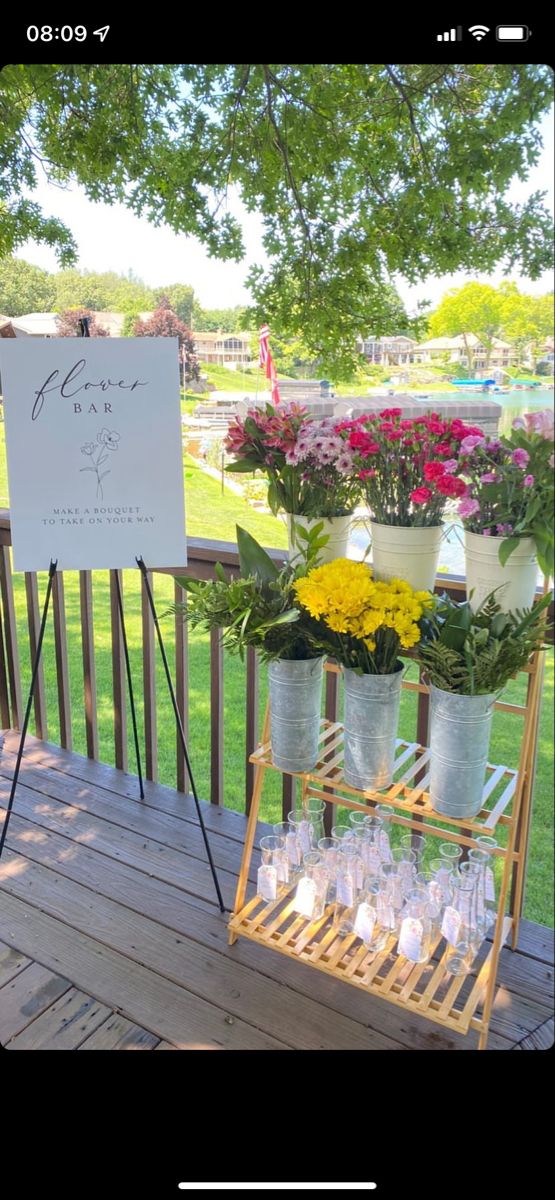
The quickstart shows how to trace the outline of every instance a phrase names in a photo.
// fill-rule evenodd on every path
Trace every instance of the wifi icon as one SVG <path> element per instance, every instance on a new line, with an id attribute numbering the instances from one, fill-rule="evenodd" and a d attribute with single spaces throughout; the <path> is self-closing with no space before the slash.
<path id="1" fill-rule="evenodd" d="M 469 27 L 468 31 L 473 35 L 476 40 L 481 41 L 490 30 L 488 27 L 483 26 L 479 25 L 474 25 L 476 26 Z"/>

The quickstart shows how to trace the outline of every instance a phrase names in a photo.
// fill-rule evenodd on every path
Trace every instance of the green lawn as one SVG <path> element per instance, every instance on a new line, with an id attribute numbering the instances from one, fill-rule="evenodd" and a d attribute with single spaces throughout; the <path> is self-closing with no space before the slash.
<path id="1" fill-rule="evenodd" d="M 552 881 L 553 867 L 552 798 L 553 651 L 549 651 L 538 750 L 538 764 L 525 910 L 525 916 L 545 924 L 553 924 Z M 219 483 L 202 473 L 192 458 L 184 461 L 188 534 L 233 541 L 236 521 L 243 524 L 266 545 L 283 546 L 287 543 L 283 524 L 274 518 L 256 511 L 228 490 L 222 497 Z M 245 748 L 245 668 L 239 661 L 227 658 L 224 673 L 225 737 L 224 781 L 226 806 L 239 810 L 244 808 Z M 190 639 L 189 686 L 190 716 L 190 749 L 200 796 L 210 796 L 210 756 L 209 639 L 195 632 Z M 114 763 L 112 718 L 110 624 L 108 572 L 93 572 L 98 717 L 101 761 Z M 78 578 L 76 572 L 66 572 L 65 587 L 74 749 L 86 754 L 84 723 Z M 157 666 L 159 778 L 166 784 L 175 784 L 175 727 L 160 662 Z M 139 700 L 139 719 L 142 725 L 141 680 L 141 615 L 138 571 L 124 571 L 124 592 L 132 668 Z M 499 713 L 495 717 L 490 760 L 516 766 L 521 722 L 515 715 Z M 59 740 L 59 727 L 53 635 L 50 624 L 45 640 L 45 674 L 50 740 Z M 22 574 L 14 575 L 14 585 L 23 690 L 30 684 L 30 668 L 24 582 Z M 267 820 L 280 819 L 281 792 L 279 774 L 268 771 L 261 815 Z M 413 740 L 415 727 L 415 693 L 403 692 L 400 735 Z M 164 613 L 174 596 L 171 582 L 166 576 L 156 576 L 155 590 L 159 613 Z M 4 448 L 4 427 L 0 423 L 0 503 L 7 505 L 7 484 Z M 170 663 L 174 652 L 173 616 L 165 616 L 162 621 Z M 522 697 L 523 677 L 509 684 L 505 698 L 516 703 Z M 41 599 L 44 594 L 46 580 L 43 573 L 38 577 Z M 263 679 L 260 698 L 261 714 L 267 697 Z M 133 748 L 129 739 L 129 765 L 133 771 Z"/>

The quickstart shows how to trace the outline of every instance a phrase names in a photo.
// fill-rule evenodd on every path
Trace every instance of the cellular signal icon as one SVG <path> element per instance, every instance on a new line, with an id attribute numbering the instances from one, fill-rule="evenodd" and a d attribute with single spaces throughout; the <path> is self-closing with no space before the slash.
<path id="1" fill-rule="evenodd" d="M 462 27 L 459 26 L 455 28 L 452 28 L 448 31 L 437 35 L 437 42 L 449 42 L 462 41 Z"/>

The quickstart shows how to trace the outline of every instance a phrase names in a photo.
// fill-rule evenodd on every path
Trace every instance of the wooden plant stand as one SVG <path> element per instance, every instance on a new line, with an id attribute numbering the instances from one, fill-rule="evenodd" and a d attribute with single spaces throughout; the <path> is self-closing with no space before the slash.
<path id="1" fill-rule="evenodd" d="M 268 903 L 255 894 L 248 899 L 249 875 L 265 771 L 274 769 L 269 741 L 269 712 L 267 707 L 261 744 L 250 758 L 255 767 L 251 805 L 233 915 L 228 923 L 230 945 L 241 935 L 419 1015 L 462 1035 L 473 1029 L 479 1033 L 479 1049 L 486 1049 L 500 951 L 510 936 L 512 949 L 516 948 L 522 904 L 544 655 L 535 653 L 525 671 L 529 678 L 525 705 L 497 703 L 496 708 L 523 716 L 524 722 L 518 770 L 488 764 L 481 811 L 474 819 L 456 820 L 434 813 L 427 793 L 429 749 L 416 743 L 398 742 L 394 783 L 386 790 L 357 791 L 343 781 L 343 726 L 323 719 L 321 723 L 319 760 L 313 771 L 300 776 L 303 799 L 314 798 L 371 814 L 377 803 L 388 803 L 396 810 L 390 820 L 418 833 L 472 847 L 480 834 L 494 835 L 497 826 L 507 831 L 506 845 L 492 852 L 504 862 L 498 898 L 498 914 L 492 938 L 484 942 L 468 975 L 453 976 L 445 969 L 446 943 L 440 935 L 434 939 L 430 961 L 415 965 L 396 952 L 397 935 L 392 935 L 382 952 L 370 952 L 355 934 L 338 935 L 333 924 L 334 904 L 329 904 L 322 919 L 311 922 L 293 912 L 294 888 L 283 884 L 275 901 Z M 424 684 L 402 683 L 411 690 L 428 691 Z M 337 667 L 327 663 L 326 670 L 338 671 Z"/>

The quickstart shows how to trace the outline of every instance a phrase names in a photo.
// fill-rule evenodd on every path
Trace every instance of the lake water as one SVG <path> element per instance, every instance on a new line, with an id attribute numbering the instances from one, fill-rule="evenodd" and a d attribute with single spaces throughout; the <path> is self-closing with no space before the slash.
<path id="1" fill-rule="evenodd" d="M 490 397 L 503 407 L 499 425 L 499 433 L 509 434 L 513 419 L 525 412 L 554 406 L 554 393 L 553 389 L 533 388 L 502 395 L 497 394 Z M 448 513 L 445 519 L 445 533 L 439 560 L 439 570 L 451 574 L 464 575 L 463 525 L 458 518 Z M 349 553 L 354 557 L 359 557 L 365 552 L 369 539 L 368 527 L 363 523 L 352 529 L 349 545 Z M 435 401 L 452 398 L 453 393 L 434 393 L 429 398 L 429 406 Z M 473 398 L 478 402 L 483 399 L 481 394 L 475 394 Z M 429 407 L 423 403 L 423 408 Z"/>

